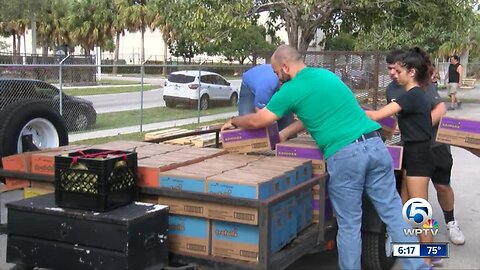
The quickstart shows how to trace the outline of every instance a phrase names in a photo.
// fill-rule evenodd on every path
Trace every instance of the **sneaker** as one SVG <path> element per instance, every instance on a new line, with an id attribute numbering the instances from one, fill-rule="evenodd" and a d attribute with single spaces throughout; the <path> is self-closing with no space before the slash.
<path id="1" fill-rule="evenodd" d="M 455 108 L 453 107 L 449 107 L 446 109 L 450 111 L 451 110 L 455 110 Z"/>
<path id="2" fill-rule="evenodd" d="M 451 242 L 456 245 L 462 245 L 465 243 L 465 239 L 464 235 L 461 231 L 456 221 L 451 221 L 447 223 L 447 228 L 449 232 L 449 237 Z"/>
<path id="3" fill-rule="evenodd" d="M 462 102 L 458 102 L 457 105 L 457 109 L 461 109 Z"/>
<path id="4" fill-rule="evenodd" d="M 443 260 L 442 258 L 438 257 L 432 257 L 431 260 L 431 265 L 434 266 L 438 266 L 438 265 L 442 264 Z"/>

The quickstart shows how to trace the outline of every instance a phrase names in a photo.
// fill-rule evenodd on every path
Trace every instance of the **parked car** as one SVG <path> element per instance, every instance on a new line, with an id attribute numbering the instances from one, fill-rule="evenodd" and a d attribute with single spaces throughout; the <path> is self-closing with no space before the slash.
<path id="1" fill-rule="evenodd" d="M 199 79 L 199 70 L 185 70 L 171 73 L 168 77 L 164 87 L 163 96 L 166 106 L 171 108 L 176 106 L 177 104 L 198 105 L 198 101 L 200 96 L 200 108 L 204 110 L 208 109 L 212 103 L 228 103 L 233 106 L 236 106 L 238 102 L 238 90 L 234 87 L 227 80 L 217 73 L 205 71 L 201 71 L 201 78 Z"/>
<path id="2" fill-rule="evenodd" d="M 22 79 L 0 78 L 0 110 L 3 110 L 7 105 L 24 100 L 30 100 L 47 101 L 56 111 L 60 111 L 60 90 L 56 87 L 44 81 L 29 79 Z M 71 131 L 84 130 L 93 127 L 96 123 L 97 114 L 91 101 L 76 97 L 63 94 L 62 96 L 62 115 L 65 120 L 68 130 Z"/>

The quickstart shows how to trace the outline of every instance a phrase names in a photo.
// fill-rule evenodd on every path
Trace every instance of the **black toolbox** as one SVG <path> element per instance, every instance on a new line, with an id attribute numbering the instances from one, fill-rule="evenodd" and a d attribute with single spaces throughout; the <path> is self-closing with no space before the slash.
<path id="1" fill-rule="evenodd" d="M 140 202 L 135 202 L 108 212 L 97 212 L 64 208 L 58 208 L 55 204 L 55 199 L 53 193 L 15 202 L 8 204 L 7 253 L 7 262 L 30 267 L 38 267 L 60 269 L 160 269 L 168 265 L 168 207 Z"/>

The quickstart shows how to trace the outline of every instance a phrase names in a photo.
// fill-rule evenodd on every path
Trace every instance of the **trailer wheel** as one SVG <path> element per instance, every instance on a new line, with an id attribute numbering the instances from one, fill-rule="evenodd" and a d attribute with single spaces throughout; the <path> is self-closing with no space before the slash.
<path id="1" fill-rule="evenodd" d="M 364 270 L 382 270 L 391 269 L 395 262 L 395 257 L 392 256 L 391 247 L 391 238 L 386 232 L 382 233 L 366 232 L 362 232 L 362 265 Z"/>
<path id="2" fill-rule="evenodd" d="M 68 144 L 68 133 L 65 122 L 61 115 L 56 112 L 48 103 L 34 100 L 26 100 L 11 104 L 4 108 L 1 113 L 0 120 L 0 156 L 2 157 L 18 153 L 26 152 L 45 148 L 62 146 Z"/>

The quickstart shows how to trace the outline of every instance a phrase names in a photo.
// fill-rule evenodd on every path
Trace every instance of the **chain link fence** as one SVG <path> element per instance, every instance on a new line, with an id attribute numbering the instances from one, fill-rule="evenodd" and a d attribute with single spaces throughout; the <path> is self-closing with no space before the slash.
<path id="1" fill-rule="evenodd" d="M 236 106 L 241 82 L 241 76 L 252 65 L 218 64 L 214 65 L 203 62 L 190 65 L 164 65 L 148 62 L 143 65 L 115 65 L 109 64 L 95 65 L 93 57 L 70 57 L 62 59 L 55 57 L 42 58 L 37 56 L 15 58 L 8 56 L 0 59 L 0 110 L 22 99 L 36 99 L 48 101 L 64 118 L 69 132 L 85 132 L 136 126 L 138 131 L 143 131 L 146 124 L 170 121 L 170 125 L 175 125 L 175 120 L 188 118 L 200 121 L 205 117 L 221 121 L 238 110 Z M 305 63 L 309 66 L 326 68 L 333 72 L 351 88 L 359 103 L 377 108 L 385 104 L 385 88 L 391 81 L 388 75 L 385 60 L 386 52 L 306 52 Z M 266 52 L 255 56 L 255 63 L 269 62 L 272 52 Z M 476 75 L 480 70 L 480 64 L 469 64 L 469 71 Z M 441 73 L 449 63 L 440 63 L 438 67 Z"/>

